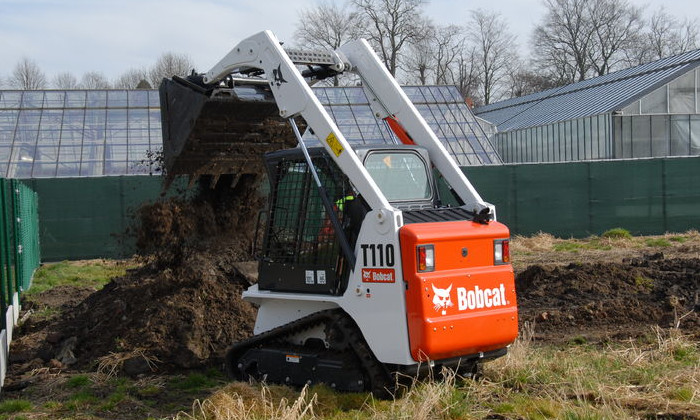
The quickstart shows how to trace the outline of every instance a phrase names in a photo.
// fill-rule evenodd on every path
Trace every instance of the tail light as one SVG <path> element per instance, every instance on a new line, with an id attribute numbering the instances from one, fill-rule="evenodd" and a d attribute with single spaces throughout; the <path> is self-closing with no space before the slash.
<path id="1" fill-rule="evenodd" d="M 434 266 L 435 262 L 434 257 L 434 245 L 421 245 L 417 247 L 417 262 L 418 272 L 427 272 L 434 271 Z"/>
<path id="2" fill-rule="evenodd" d="M 494 264 L 497 265 L 509 264 L 511 262 L 509 248 L 509 242 L 508 238 L 503 240 L 498 240 L 494 241 Z"/>

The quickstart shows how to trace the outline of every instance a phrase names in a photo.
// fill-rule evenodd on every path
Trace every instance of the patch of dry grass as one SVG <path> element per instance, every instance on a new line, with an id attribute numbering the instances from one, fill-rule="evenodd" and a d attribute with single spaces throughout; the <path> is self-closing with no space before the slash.
<path id="1" fill-rule="evenodd" d="M 443 371 L 439 378 L 419 381 L 390 400 L 376 400 L 368 394 L 337 393 L 325 387 L 305 388 L 298 392 L 285 387 L 231 383 L 205 400 L 195 402 L 191 413 L 179 413 L 174 419 L 222 420 L 237 419 L 459 419 L 492 417 L 497 418 L 533 418 L 590 419 L 655 417 L 700 419 L 700 350 L 697 342 L 675 330 L 658 329 L 652 332 L 656 339 L 645 342 L 630 341 L 597 345 L 541 346 L 532 341 L 532 326 L 525 326 L 520 337 L 511 347 L 508 355 L 485 365 L 483 377 L 476 380 L 461 378 L 449 371 Z"/>

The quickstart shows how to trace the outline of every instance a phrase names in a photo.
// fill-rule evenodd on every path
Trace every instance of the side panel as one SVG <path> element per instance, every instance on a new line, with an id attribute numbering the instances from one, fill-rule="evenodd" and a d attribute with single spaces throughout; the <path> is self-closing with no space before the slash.
<path id="1" fill-rule="evenodd" d="M 513 342 L 518 332 L 517 308 L 513 270 L 510 264 L 494 265 L 494 239 L 508 239 L 510 231 L 503 225 L 494 221 L 486 225 L 464 221 L 405 225 L 400 231 L 404 278 L 407 284 L 406 299 L 411 356 L 416 360 L 437 360 L 480 353 L 502 348 Z M 416 246 L 425 244 L 434 246 L 435 266 L 433 271 L 419 273 L 417 267 Z"/>

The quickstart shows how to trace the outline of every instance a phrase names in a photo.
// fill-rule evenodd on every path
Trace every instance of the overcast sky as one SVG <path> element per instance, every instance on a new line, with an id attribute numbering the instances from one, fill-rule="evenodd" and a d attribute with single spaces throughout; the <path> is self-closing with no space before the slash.
<path id="1" fill-rule="evenodd" d="M 300 10 L 312 8 L 318 4 L 316 0 L 51 0 L 0 0 L 0 78 L 6 80 L 21 57 L 27 57 L 35 61 L 50 79 L 60 72 L 72 72 L 78 79 L 87 71 L 99 71 L 112 80 L 131 68 L 143 68 L 152 65 L 161 54 L 168 51 L 188 55 L 196 63 L 198 71 L 206 71 L 241 39 L 265 29 L 271 29 L 281 41 L 291 43 Z M 507 29 L 516 36 L 521 49 L 526 48 L 534 24 L 539 22 L 544 13 L 541 0 L 432 0 L 425 7 L 426 15 L 438 24 L 462 24 L 467 21 L 470 10 L 478 8 L 500 12 L 508 24 Z M 663 4 L 673 16 L 695 18 L 700 16 L 700 2 L 693 0 L 630 0 L 634 4 L 654 10 Z"/>

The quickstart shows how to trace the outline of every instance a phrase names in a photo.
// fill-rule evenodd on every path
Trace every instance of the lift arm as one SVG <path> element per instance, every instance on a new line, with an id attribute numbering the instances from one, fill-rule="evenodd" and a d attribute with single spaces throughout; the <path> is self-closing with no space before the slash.
<path id="1" fill-rule="evenodd" d="M 281 116 L 285 118 L 303 117 L 309 127 L 318 138 L 341 169 L 350 179 L 372 209 L 391 209 L 392 207 L 387 200 L 353 151 L 350 145 L 321 104 L 287 53 L 281 47 L 280 43 L 271 31 L 265 31 L 245 39 L 237 45 L 204 76 L 204 82 L 208 84 L 219 82 L 230 74 L 240 72 L 248 72 L 252 69 L 259 69 L 264 71 Z M 308 56 L 305 64 L 317 63 L 322 60 L 332 61 L 337 70 L 344 70 L 346 65 L 338 54 L 318 55 L 314 57 Z"/>
<path id="2" fill-rule="evenodd" d="M 401 141 L 425 147 L 429 152 L 431 160 L 465 204 L 466 208 L 477 213 L 490 212 L 493 219 L 493 206 L 484 202 L 401 88 L 366 41 L 361 39 L 344 45 L 336 51 L 314 52 L 285 51 L 271 31 L 264 31 L 248 38 L 237 45 L 204 76 L 204 83 L 211 84 L 216 83 L 233 73 L 248 73 L 258 69 L 264 72 L 282 117 L 287 118 L 302 116 L 343 172 L 347 174 L 372 209 L 391 209 L 391 206 L 363 166 L 340 131 L 323 107 L 295 65 L 320 65 L 338 73 L 349 71 L 359 75 L 371 108 L 376 117 L 385 119 Z"/>

